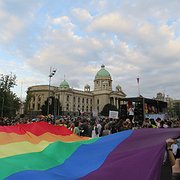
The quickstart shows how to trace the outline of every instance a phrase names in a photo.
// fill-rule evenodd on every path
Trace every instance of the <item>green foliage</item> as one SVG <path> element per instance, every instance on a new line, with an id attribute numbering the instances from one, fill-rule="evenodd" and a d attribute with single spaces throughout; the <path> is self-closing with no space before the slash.
<path id="1" fill-rule="evenodd" d="M 102 112 L 101 110 L 101 115 L 104 116 L 109 116 L 109 111 L 118 111 L 116 107 L 117 106 L 115 106 L 111 104 L 106 104 L 103 108 Z"/>
<path id="2" fill-rule="evenodd" d="M 11 73 L 10 75 L 3 75 L 2 73 L 0 80 L 0 89 L 2 89 L 4 91 L 10 91 L 10 89 L 14 87 L 16 84 L 16 76 Z"/>
<path id="3" fill-rule="evenodd" d="M 25 102 L 24 113 L 27 114 L 28 112 L 29 107 L 28 107 L 30 103 L 31 99 L 33 96 L 31 92 L 30 92 L 28 88 L 26 99 Z"/>
<path id="4" fill-rule="evenodd" d="M 60 104 L 58 99 L 57 99 L 52 96 L 51 95 L 49 102 L 50 102 L 49 105 L 49 114 L 58 115 L 62 114 L 62 108 Z M 43 115 L 47 115 L 48 104 L 48 100 L 46 100 L 44 105 L 41 107 L 42 113 Z"/>
<path id="5" fill-rule="evenodd" d="M 174 113 L 177 118 L 180 119 L 180 103 L 178 102 L 179 103 L 174 103 Z"/>
<path id="6" fill-rule="evenodd" d="M 12 89 L 16 84 L 16 76 L 11 74 L 9 75 L 1 75 L 0 80 L 0 112 L 1 112 L 0 116 L 7 117 L 14 117 L 16 115 L 16 111 L 19 110 L 20 104 L 20 100 L 16 95 L 16 94 L 11 91 L 11 87 Z"/>

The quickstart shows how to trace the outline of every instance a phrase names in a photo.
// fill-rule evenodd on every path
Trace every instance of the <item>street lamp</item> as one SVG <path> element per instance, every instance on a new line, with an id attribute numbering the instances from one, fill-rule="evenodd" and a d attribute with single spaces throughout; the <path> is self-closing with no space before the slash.
<path id="1" fill-rule="evenodd" d="M 47 116 L 49 113 L 49 105 L 50 93 L 51 79 L 55 74 L 56 73 L 56 69 L 55 69 L 51 67 L 50 68 L 50 72 L 48 78 L 49 76 L 49 84 L 48 95 L 48 99 L 47 112 Z"/>

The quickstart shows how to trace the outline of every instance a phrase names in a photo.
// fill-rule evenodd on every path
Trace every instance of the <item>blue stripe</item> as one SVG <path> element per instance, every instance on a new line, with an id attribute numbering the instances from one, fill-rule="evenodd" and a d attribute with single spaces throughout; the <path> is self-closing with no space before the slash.
<path id="1" fill-rule="evenodd" d="M 64 163 L 60 165 L 47 170 L 42 171 L 34 170 L 24 171 L 16 173 L 8 177 L 7 179 L 18 179 L 16 180 L 22 179 L 31 180 L 40 179 L 47 180 L 54 179 L 52 180 L 67 179 L 77 179 L 84 176 L 93 171 L 97 169 L 102 165 L 109 154 L 123 141 L 131 135 L 133 131 L 132 130 L 128 130 L 122 132 L 103 137 L 99 139 L 99 140 L 92 144 L 81 145 L 77 150 L 77 151 L 72 154 Z"/>

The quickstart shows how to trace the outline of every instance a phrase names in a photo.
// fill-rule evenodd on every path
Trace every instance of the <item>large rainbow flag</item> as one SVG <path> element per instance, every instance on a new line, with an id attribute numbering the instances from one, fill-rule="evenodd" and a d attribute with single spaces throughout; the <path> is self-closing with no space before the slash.
<path id="1" fill-rule="evenodd" d="M 85 137 L 80 137 L 72 133 L 67 128 L 51 125 L 45 122 L 37 122 L 30 124 L 24 124 L 13 126 L 0 126 L 0 179 L 32 180 L 43 180 L 78 179 L 111 180 L 130 180 L 134 179 L 141 180 L 158 180 L 160 175 L 160 171 L 163 159 L 165 148 L 165 140 L 168 138 L 177 138 L 180 134 L 180 128 L 168 129 L 149 129 L 129 130 L 99 138 L 93 139 Z"/>

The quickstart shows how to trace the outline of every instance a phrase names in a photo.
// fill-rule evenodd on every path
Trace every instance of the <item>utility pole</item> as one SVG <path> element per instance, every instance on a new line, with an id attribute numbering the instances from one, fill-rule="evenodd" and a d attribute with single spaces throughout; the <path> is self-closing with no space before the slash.
<path id="1" fill-rule="evenodd" d="M 56 73 L 56 69 L 53 69 L 55 68 L 50 67 L 50 72 L 48 78 L 49 76 L 49 82 L 48 95 L 47 108 L 47 116 L 49 113 L 49 108 L 50 94 L 50 89 L 51 83 L 51 79 L 55 74 Z"/>
<path id="2" fill-rule="evenodd" d="M 139 83 L 140 79 L 141 78 L 137 77 L 137 81 L 138 89 L 138 95 L 140 98 L 140 88 Z"/>

